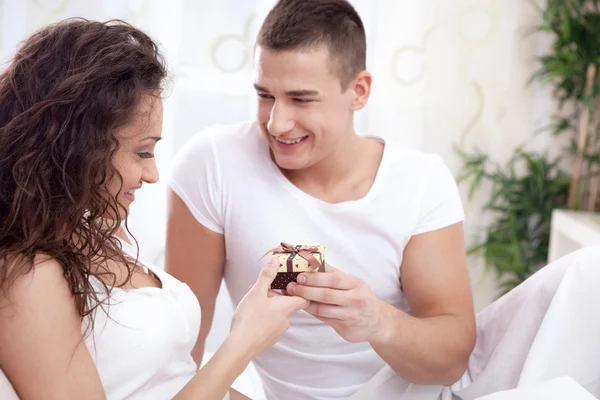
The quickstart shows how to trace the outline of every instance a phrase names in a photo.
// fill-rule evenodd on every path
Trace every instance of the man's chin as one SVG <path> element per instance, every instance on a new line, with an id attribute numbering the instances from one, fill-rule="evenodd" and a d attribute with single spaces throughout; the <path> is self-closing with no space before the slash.
<path id="1" fill-rule="evenodd" d="M 301 170 L 306 168 L 306 162 L 296 157 L 279 157 L 275 154 L 273 158 L 276 165 L 281 169 L 287 171 L 296 171 Z"/>

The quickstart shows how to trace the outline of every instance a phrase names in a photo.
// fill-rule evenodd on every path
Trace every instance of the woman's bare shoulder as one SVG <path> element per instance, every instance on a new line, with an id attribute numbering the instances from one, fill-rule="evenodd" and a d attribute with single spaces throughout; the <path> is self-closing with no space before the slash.
<path id="1" fill-rule="evenodd" d="M 33 260 L 19 257 L 10 261 L 10 262 L 0 266 L 6 270 L 4 275 L 8 277 L 3 283 L 3 289 L 0 296 L 0 305 L 4 306 L 33 305 L 31 302 L 43 301 L 44 296 L 46 296 L 72 298 L 67 282 L 64 276 L 62 265 L 54 258 L 48 255 L 39 253 L 33 259 Z"/>

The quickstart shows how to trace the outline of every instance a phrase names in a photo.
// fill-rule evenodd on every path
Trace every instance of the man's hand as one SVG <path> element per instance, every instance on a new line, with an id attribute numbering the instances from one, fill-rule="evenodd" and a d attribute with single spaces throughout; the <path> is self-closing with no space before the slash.
<path id="1" fill-rule="evenodd" d="M 383 333 L 381 326 L 384 302 L 378 298 L 364 281 L 352 275 L 346 274 L 326 264 L 326 272 L 316 273 L 304 273 L 297 276 L 297 283 L 291 282 L 286 289 L 288 294 L 298 296 L 311 301 L 311 305 L 304 310 L 330 326 L 342 337 L 349 342 L 377 342 Z"/>

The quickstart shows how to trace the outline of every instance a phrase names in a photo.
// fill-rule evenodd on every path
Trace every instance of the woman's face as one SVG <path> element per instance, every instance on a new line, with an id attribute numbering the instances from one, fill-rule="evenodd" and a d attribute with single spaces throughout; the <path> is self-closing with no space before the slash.
<path id="1" fill-rule="evenodd" d="M 113 164 L 122 177 L 122 188 L 117 177 L 112 181 L 109 187 L 110 193 L 124 209 L 119 210 L 121 219 L 125 219 L 130 205 L 135 199 L 135 192 L 145 183 L 156 183 L 159 177 L 154 157 L 154 151 L 156 144 L 161 138 L 163 115 L 163 106 L 161 97 L 147 95 L 142 100 L 136 111 L 136 116 L 133 123 L 118 130 L 119 148 L 113 159 Z"/>

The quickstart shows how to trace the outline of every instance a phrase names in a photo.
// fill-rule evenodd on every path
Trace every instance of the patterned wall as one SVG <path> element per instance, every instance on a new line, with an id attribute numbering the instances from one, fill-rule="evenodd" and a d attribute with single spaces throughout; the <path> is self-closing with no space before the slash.
<path id="1" fill-rule="evenodd" d="M 534 58 L 539 48 L 539 39 L 525 35 L 537 17 L 529 1 L 517 0 L 352 0 L 365 22 L 368 38 L 368 68 L 374 75 L 373 96 L 367 109 L 358 114 L 356 120 L 359 129 L 380 134 L 393 142 L 442 155 L 452 170 L 457 171 L 460 163 L 453 150 L 453 145 L 477 146 L 499 160 L 505 159 L 516 145 L 532 137 L 532 133 L 546 118 L 551 105 L 548 94 L 537 87 L 524 87 L 535 67 Z M 254 113 L 252 46 L 258 27 L 275 0 L 176 0 L 167 2 L 158 0 L 108 0 L 93 2 L 81 0 L 0 0 L 0 60 L 8 59 L 18 42 L 38 27 L 71 16 L 82 16 L 93 19 L 123 18 L 147 31 L 162 44 L 174 75 L 166 105 L 164 140 L 158 153 L 159 166 L 164 176 L 168 173 L 172 154 L 196 132 L 210 124 L 233 122 L 252 118 Z M 159 184 L 142 192 L 131 221 L 146 249 L 158 249 L 150 256 L 159 257 L 164 234 L 164 186 Z M 472 259 L 471 266 L 478 309 L 493 298 L 493 278 L 484 275 L 478 262 Z M 482 199 L 467 204 L 465 195 L 468 240 L 472 240 L 480 231 L 485 219 L 479 216 L 478 206 Z M 150 230 L 146 218 L 149 214 L 155 216 Z M 545 146 L 545 139 L 537 137 L 537 146 Z"/>

